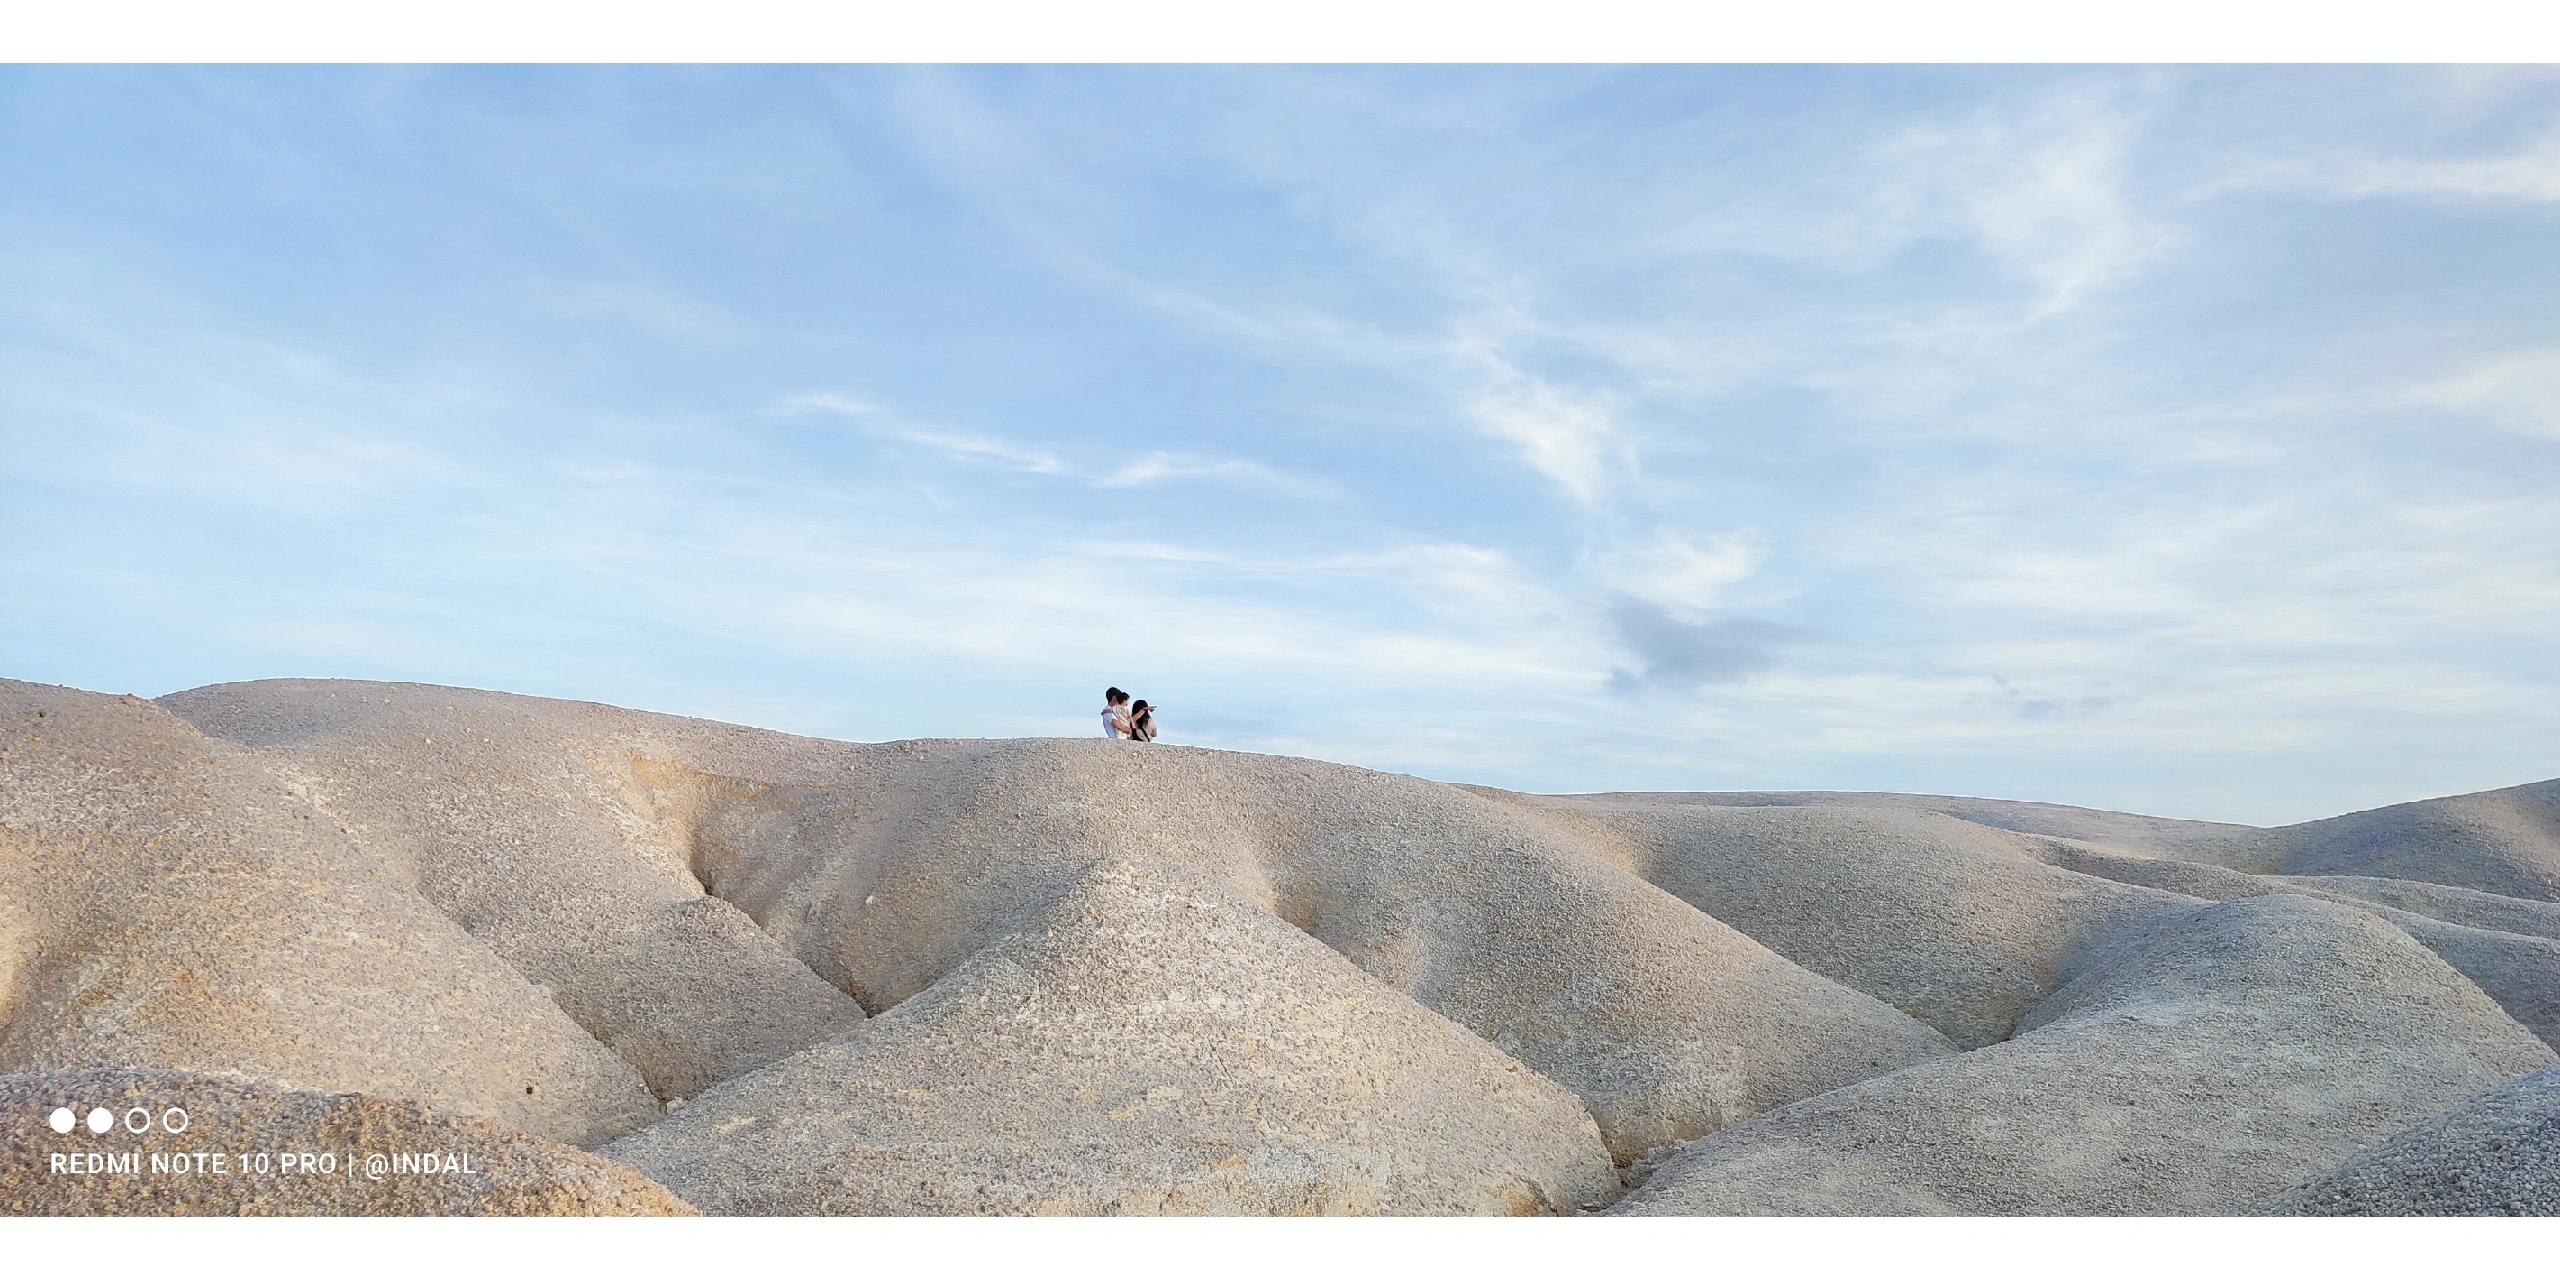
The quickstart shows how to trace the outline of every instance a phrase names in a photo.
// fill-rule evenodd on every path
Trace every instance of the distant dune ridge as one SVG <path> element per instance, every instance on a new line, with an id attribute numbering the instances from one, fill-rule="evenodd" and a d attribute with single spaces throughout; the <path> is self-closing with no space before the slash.
<path id="1" fill-rule="evenodd" d="M 2218 1213 L 2255 1201 L 2422 1118 L 2540 1066 L 2552 1053 L 2437 958 L 2376 917 L 2317 900 L 2273 895 L 2129 924 L 2101 945 L 2111 950 L 2041 1003 L 2016 1038 L 1779 1109 L 1679 1150 L 1620 1209 L 1640 1213 Z"/>
<path id="2" fill-rule="evenodd" d="M 52 1211 L 936 1213 L 1984 1213 L 2553 1212 L 2534 1192 L 2560 1133 L 2560 1092 L 2544 1086 L 2560 1036 L 2560 781 L 2267 830 L 1962 797 L 1827 793 L 1516 795 L 1303 760 L 1089 739 L 841 743 L 588 704 L 422 685 L 279 679 L 139 699 L 0 680 L 0 1083 L 11 1097 L 184 1094 L 278 1140 L 351 1124 L 446 1126 L 508 1153 L 503 1180 L 416 1194 L 264 1187 L 230 1201 L 93 1181 Z M 12 1153 L 60 1143 L 31 1105 L 7 1118 Z M 48 1183 L 0 1168 L 0 1195 L 34 1213 Z"/>

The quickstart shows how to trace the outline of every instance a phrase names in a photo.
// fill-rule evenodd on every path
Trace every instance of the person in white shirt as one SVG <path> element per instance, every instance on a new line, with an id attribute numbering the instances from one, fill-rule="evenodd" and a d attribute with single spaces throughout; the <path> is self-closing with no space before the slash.
<path id="1" fill-rule="evenodd" d="M 1125 740 L 1130 738 L 1133 728 L 1129 708 L 1130 696 L 1116 686 L 1105 690 L 1106 705 L 1101 713 L 1103 737 L 1115 740 Z"/>

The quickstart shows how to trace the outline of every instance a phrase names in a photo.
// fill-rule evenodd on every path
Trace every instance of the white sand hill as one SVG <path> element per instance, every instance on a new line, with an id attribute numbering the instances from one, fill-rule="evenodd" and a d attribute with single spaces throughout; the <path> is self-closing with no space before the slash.
<path id="1" fill-rule="evenodd" d="M 1618 1211 L 1641 1213 L 2222 1213 L 2248 1204 L 2450 1105 L 2541 1067 L 2553 1054 L 2448 966 L 2378 917 L 2316 900 L 2276 894 L 2123 925 L 2081 971 L 2033 1010 L 2015 1039 L 1785 1107 L 1677 1150 Z"/>
<path id="2" fill-rule="evenodd" d="M 1443 1213 L 1624 1212 L 2239 1212 L 2554 1061 L 2560 1026 L 2560 782 L 2267 830 L 1959 797 L 1800 793 L 1531 797 L 1281 757 L 1089 740 L 833 742 L 587 704 L 419 685 L 280 679 L 140 700 L 0 681 L 0 1066 L 15 1094 L 97 1088 L 97 1069 L 176 1072 L 121 1089 L 220 1079 L 303 1099 L 344 1093 L 519 1131 L 509 1192 L 456 1203 L 566 1213 L 616 1205 L 753 1213 Z M 2321 1212 L 2459 1207 L 2490 1156 L 2449 1139 L 2398 1165 L 2391 1195 L 2327 1196 Z M 246 1212 L 341 1211 L 264 1197 Z"/>
<path id="3" fill-rule="evenodd" d="M 728 1213 L 1513 1213 L 1603 1206 L 1619 1185 L 1591 1116 L 1571 1094 L 1373 979 L 1334 952 L 1230 892 L 1172 868 L 1110 860 L 1095 866 L 1018 932 L 973 954 L 926 990 L 854 1032 L 711 1090 L 667 1121 L 605 1148 L 709 1211 Z"/>

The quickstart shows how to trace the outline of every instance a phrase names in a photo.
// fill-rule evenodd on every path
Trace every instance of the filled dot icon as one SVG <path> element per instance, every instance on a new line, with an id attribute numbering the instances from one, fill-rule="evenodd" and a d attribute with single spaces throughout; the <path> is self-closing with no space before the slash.
<path id="1" fill-rule="evenodd" d="M 77 1120 L 75 1113 L 68 1107 L 57 1107 L 51 1112 L 50 1125 L 56 1133 L 67 1134 L 75 1127 Z"/>
<path id="2" fill-rule="evenodd" d="M 108 1109 L 102 1107 L 91 1110 L 87 1118 L 87 1125 L 94 1134 L 104 1134 L 115 1124 L 115 1117 Z"/>

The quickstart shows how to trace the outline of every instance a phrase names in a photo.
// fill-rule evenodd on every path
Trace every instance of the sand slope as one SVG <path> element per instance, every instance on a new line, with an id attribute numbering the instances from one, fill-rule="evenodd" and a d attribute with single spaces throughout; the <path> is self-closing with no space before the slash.
<path id="1" fill-rule="evenodd" d="M 269 769 L 302 780 L 315 805 L 358 832 L 378 855 L 406 869 L 417 891 L 548 993 L 586 1030 L 636 1066 L 660 1097 L 678 1097 L 774 1060 L 861 1020 L 860 1006 L 796 961 L 735 907 L 703 893 L 680 848 L 671 848 L 628 797 L 577 725 L 578 704 L 550 705 L 473 691 L 316 681 L 279 681 L 190 691 L 160 701 L 205 732 L 252 746 Z"/>
<path id="2" fill-rule="evenodd" d="M 2491 791 L 2417 801 L 2277 828 L 2165 819 L 2024 802 L 1882 793 L 1613 793 L 1572 799 L 1735 807 L 1801 807 L 1862 808 L 1937 813 L 1992 828 L 2077 840 L 2104 851 L 2162 856 L 2260 874 L 2366 877 L 2437 884 L 2550 903 L 2560 901 L 2560 779 Z"/>
<path id="3" fill-rule="evenodd" d="M 2316 897 L 2364 908 L 2394 923 L 2461 972 L 2546 1043 L 2560 1049 L 2560 931 L 2560 906 L 2429 884 L 2362 877 L 2252 875 L 2215 866 L 2154 857 L 2107 854 L 2063 843 L 2048 843 L 2042 852 L 2059 866 L 2220 902 L 2276 893 Z"/>
<path id="4" fill-rule="evenodd" d="M 1845 803 L 1818 804 L 1743 792 L 1747 805 L 1708 804 L 1721 796 L 1575 797 L 1540 802 L 1579 822 L 1581 833 L 1643 876 L 1813 970 L 1877 996 L 1941 1029 L 1963 1047 L 2005 1040 L 2024 1011 L 2050 991 L 2085 941 L 2136 916 L 2179 908 L 2185 899 L 2226 900 L 2288 892 L 2365 907 L 2391 920 L 2470 978 L 2538 1036 L 2560 1047 L 2560 906 L 2456 887 L 2367 876 L 2253 874 L 2139 849 L 2147 845 L 2192 857 L 2200 838 L 2227 843 L 2252 830 L 1988 801 L 1999 828 L 1946 816 L 1972 806 L 1946 798 L 1805 793 Z M 2105 837 L 2105 843 L 2049 833 L 2067 830 Z"/>
<path id="5" fill-rule="evenodd" d="M 1773 806 L 1735 807 L 1577 798 L 1553 803 L 1594 840 L 1614 842 L 1631 870 L 1806 967 L 1885 1000 L 1970 1048 L 2005 1040 L 2028 1009 L 2044 998 L 2082 944 L 2129 921 L 2190 909 L 2192 899 L 2052 867 L 2028 854 L 2032 844 L 2012 834 L 1918 809 Z"/>
<path id="6" fill-rule="evenodd" d="M 241 1081 L 174 1072 L 101 1070 L 65 1074 L 0 1076 L 0 1215 L 689 1216 L 697 1212 L 631 1169 L 594 1155 L 466 1117 L 435 1114 L 409 1102 L 292 1091 Z M 68 1136 L 52 1131 L 48 1113 L 65 1105 L 82 1117 L 100 1106 L 119 1118 L 140 1110 L 141 1135 L 118 1123 L 99 1135 L 77 1125 Z M 49 1158 L 55 1154 L 135 1158 L 135 1173 L 83 1168 L 56 1174 Z M 412 1160 L 369 1177 L 362 1157 L 406 1153 Z M 284 1153 L 338 1155 L 330 1167 L 283 1162 Z M 171 1135 L 155 1127 L 173 1108 L 183 1113 L 184 1131 Z M 260 1152 L 268 1157 L 263 1169 L 233 1163 Z M 226 1157 L 224 1170 L 210 1162 L 216 1152 Z M 440 1157 L 431 1173 L 421 1157 Z"/>
<path id="7" fill-rule="evenodd" d="M 2255 1209 L 2259 1213 L 2298 1215 L 2410 1216 L 2560 1215 L 2560 1068 L 2520 1079 L 2453 1108 L 2352 1157 L 2337 1168 L 2269 1198 Z"/>
<path id="8" fill-rule="evenodd" d="M 1100 858 L 1129 856 L 1188 868 L 1239 893 L 1582 1097 L 1620 1159 L 1839 1084 L 1951 1051 L 1943 1038 L 1877 1000 L 1811 973 L 1505 805 L 1442 784 L 1309 761 L 1172 747 L 1140 751 L 1098 739 L 845 744 L 575 703 L 413 686 L 272 680 L 192 691 L 165 700 L 208 727 L 284 754 L 342 795 L 363 770 L 385 777 L 421 814 L 361 809 L 403 829 L 442 832 L 426 859 L 497 869 L 495 897 L 532 878 L 539 889 L 561 873 L 512 853 L 521 825 L 547 822 L 545 848 L 595 849 L 596 878 L 621 865 L 737 904 L 789 953 L 876 1013 L 927 988 L 962 959 L 1008 934 Z M 488 807 L 425 740 L 436 737 L 539 744 L 542 765 L 508 772 L 507 820 L 468 828 L 438 815 Z M 556 976 L 574 968 L 580 948 L 528 946 L 501 927 L 520 917 L 535 936 L 561 911 L 547 903 L 489 907 L 422 872 L 422 889 L 529 971 Z M 584 912 L 595 897 L 583 877 L 567 903 Z M 605 1039 L 612 1029 L 564 998 Z"/>
<path id="9" fill-rule="evenodd" d="M 2260 829 L 2241 825 L 2154 817 L 2047 803 L 1899 793 L 1802 791 L 1798 792 L 1710 792 L 1696 793 L 1618 792 L 1566 797 L 1560 799 L 1643 804 L 1682 804 L 1723 808 L 1810 807 L 1841 809 L 1877 809 L 1947 816 L 1987 828 L 2025 834 L 2064 837 L 2105 845 L 2143 848 L 2244 838 L 2257 834 Z"/>
<path id="10" fill-rule="evenodd" d="M 2560 902 L 2560 779 L 2476 794 L 2426 800 L 2276 829 L 2238 845 L 2263 868 L 2293 875 L 2355 875 L 2442 884 L 2542 902 Z"/>
<path id="11" fill-rule="evenodd" d="M 412 1099 L 558 1140 L 587 1143 L 628 1130 L 660 1113 L 635 1070 L 595 1042 L 519 974 L 412 890 L 402 877 L 238 747 L 209 739 L 149 702 L 15 682 L 0 683 L 0 1016 L 0 1072 L 146 1067 L 234 1074 L 309 1089 Z"/>
<path id="12" fill-rule="evenodd" d="M 803 793 L 788 828 L 746 804 L 719 809 L 711 823 L 719 860 L 705 881 L 773 928 L 816 968 L 880 1008 L 925 988 L 953 963 L 1008 931 L 1101 855 L 1127 856 L 1187 867 L 1228 887 L 1346 956 L 1372 976 L 1464 1026 L 1582 1097 L 1621 1159 L 1834 1085 L 1950 1051 L 1942 1038 L 1872 998 L 1823 979 L 1502 806 L 1436 783 L 1305 761 L 1168 747 L 1137 754 L 1106 741 L 902 743 L 861 764 L 863 782 L 832 803 Z"/>
<path id="13" fill-rule="evenodd" d="M 2555 1061 L 2552 1052 L 2434 955 L 2373 915 L 2319 900 L 2278 895 L 2200 907 L 2177 917 L 2126 924 L 2081 973 L 2030 1014 L 2018 1038 L 1788 1106 L 1677 1150 L 1616 1212 L 1659 1214 L 1712 1213 L 2232 1213 L 2454 1102 Z"/>
<path id="14" fill-rule="evenodd" d="M 1619 1183 L 1589 1116 L 1572 1096 L 1232 893 L 1172 868 L 1118 861 L 1097 866 L 1017 933 L 968 958 L 929 989 L 848 1035 L 705 1093 L 661 1124 L 607 1148 L 716 1213 L 1524 1213 L 1595 1207 L 1613 1198 Z"/>

